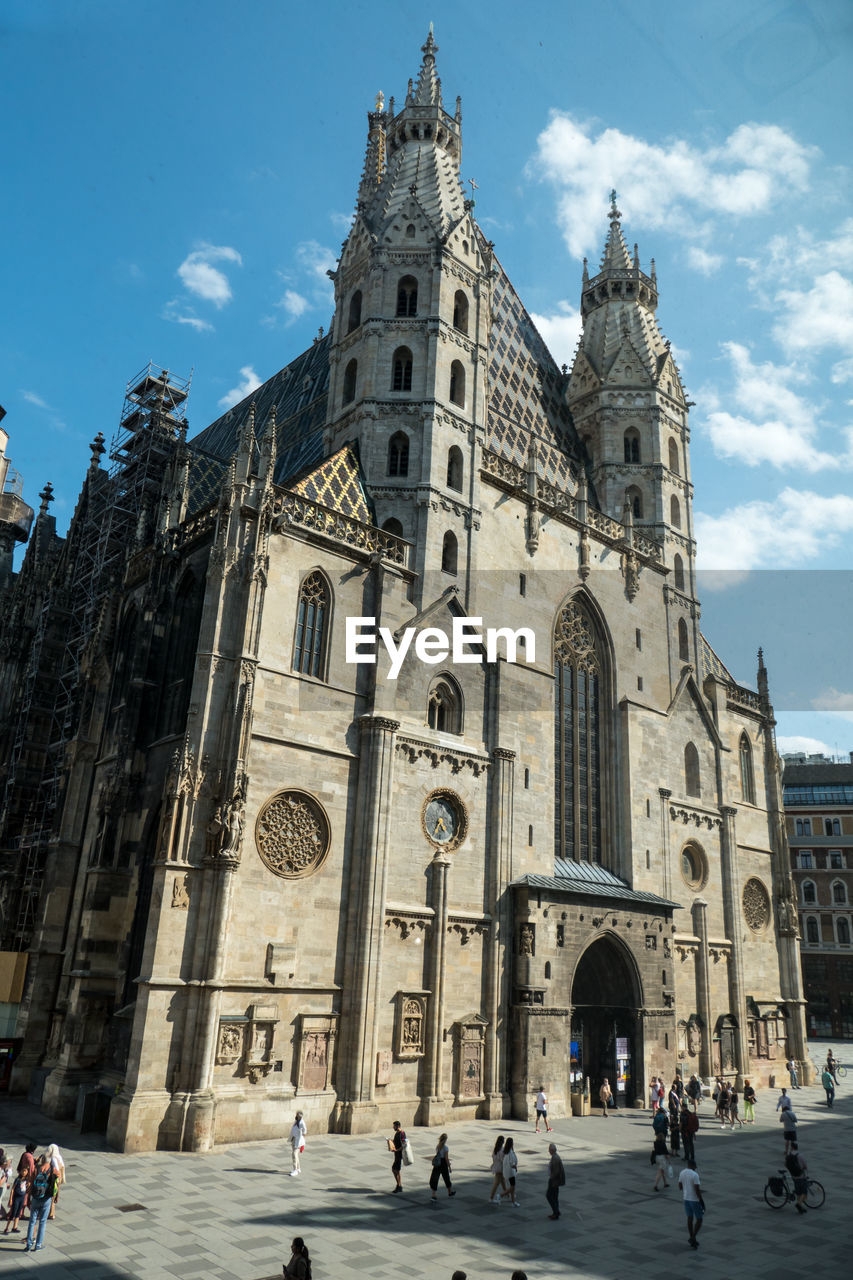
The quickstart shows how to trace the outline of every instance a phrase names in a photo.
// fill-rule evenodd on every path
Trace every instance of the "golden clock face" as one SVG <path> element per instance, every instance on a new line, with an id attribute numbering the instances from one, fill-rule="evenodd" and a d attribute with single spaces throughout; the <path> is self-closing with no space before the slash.
<path id="1" fill-rule="evenodd" d="M 464 804 L 453 792 L 442 790 L 431 792 L 424 804 L 422 814 L 422 827 L 429 841 L 440 850 L 447 851 L 457 848 L 463 841 L 467 832 L 467 815 Z"/>

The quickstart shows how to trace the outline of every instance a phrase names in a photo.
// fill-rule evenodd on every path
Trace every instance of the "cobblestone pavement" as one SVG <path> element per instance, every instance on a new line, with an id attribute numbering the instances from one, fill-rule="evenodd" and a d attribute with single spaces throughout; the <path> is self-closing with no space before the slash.
<path id="1" fill-rule="evenodd" d="M 132 1277 L 142 1280 L 279 1280 L 291 1237 L 302 1234 L 311 1248 L 315 1280 L 372 1280 L 384 1277 L 448 1280 L 458 1266 L 473 1280 L 507 1280 L 518 1266 L 532 1279 L 579 1277 L 730 1280 L 797 1280 L 818 1269 L 831 1275 L 850 1274 L 848 1176 L 853 1129 L 853 1069 L 829 1113 L 819 1085 L 794 1093 L 802 1151 L 827 1193 L 825 1208 L 800 1217 L 791 1205 L 774 1212 L 762 1200 L 766 1179 L 782 1165 L 782 1129 L 775 1111 L 777 1092 L 760 1091 L 756 1124 L 731 1133 L 713 1124 L 707 1100 L 700 1111 L 697 1155 L 708 1211 L 696 1253 L 687 1246 L 686 1223 L 677 1187 L 654 1194 L 649 1111 L 555 1121 L 553 1135 L 566 1165 L 560 1221 L 550 1222 L 545 1197 L 548 1134 L 514 1121 L 448 1125 L 457 1196 L 431 1205 L 427 1185 L 434 1130 L 410 1130 L 417 1163 L 404 1173 L 405 1194 L 391 1195 L 390 1158 L 383 1137 L 309 1136 L 300 1178 L 289 1178 L 289 1154 L 283 1141 L 233 1145 L 202 1155 L 161 1152 L 131 1156 L 118 1154 L 14 1100 L 0 1103 L 0 1142 L 16 1162 L 25 1141 L 59 1142 L 69 1170 L 55 1222 L 48 1224 L 42 1252 L 23 1253 L 24 1234 L 0 1237 L 0 1277 L 39 1274 L 39 1280 L 117 1280 Z M 487 1203 L 489 1155 L 497 1132 L 513 1135 L 519 1155 L 518 1208 Z"/>

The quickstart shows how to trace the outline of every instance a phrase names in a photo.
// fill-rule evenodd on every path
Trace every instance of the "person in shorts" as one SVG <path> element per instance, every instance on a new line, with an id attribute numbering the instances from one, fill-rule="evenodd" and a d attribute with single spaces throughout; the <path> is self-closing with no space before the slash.
<path id="1" fill-rule="evenodd" d="M 406 1136 L 399 1121 L 393 1121 L 393 1136 L 389 1140 L 389 1149 L 393 1151 L 393 1159 L 391 1168 L 395 1179 L 394 1195 L 403 1191 L 401 1179 L 402 1159 L 403 1148 L 406 1141 Z"/>
<path id="2" fill-rule="evenodd" d="M 793 1110 L 789 1108 L 783 1111 L 780 1118 L 783 1124 L 783 1131 L 785 1142 L 785 1157 L 789 1154 L 791 1147 L 797 1143 L 797 1117 Z"/>
<path id="3" fill-rule="evenodd" d="M 547 1119 L 547 1098 L 543 1086 L 540 1086 L 536 1100 L 536 1132 L 540 1133 L 540 1120 L 544 1122 L 547 1133 L 552 1131 Z"/>
<path id="4" fill-rule="evenodd" d="M 703 1221 L 705 1206 L 700 1187 L 700 1181 L 695 1161 L 690 1160 L 687 1168 L 681 1171 L 678 1182 L 682 1190 L 684 1206 L 687 1219 L 689 1245 L 694 1249 L 700 1247 L 697 1237 Z"/>
<path id="5" fill-rule="evenodd" d="M 803 1157 L 799 1155 L 798 1144 L 794 1142 L 785 1158 L 785 1165 L 793 1179 L 797 1211 L 801 1214 L 807 1212 L 805 1201 L 808 1189 L 807 1164 Z"/>

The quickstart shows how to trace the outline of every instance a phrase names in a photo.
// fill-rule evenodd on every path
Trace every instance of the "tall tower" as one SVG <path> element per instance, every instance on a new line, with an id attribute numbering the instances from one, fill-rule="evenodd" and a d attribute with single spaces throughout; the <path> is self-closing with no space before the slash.
<path id="1" fill-rule="evenodd" d="M 350 439 L 358 442 L 361 461 L 379 523 L 415 543 L 413 567 L 422 576 L 459 575 L 464 595 L 464 569 L 473 559 L 473 536 L 479 523 L 476 490 L 485 419 L 485 377 L 489 306 L 489 252 L 478 233 L 459 178 L 462 146 L 460 98 L 452 115 L 444 107 L 435 67 L 436 46 L 430 29 L 417 82 L 410 81 L 403 108 L 395 115 L 393 97 L 386 108 L 381 93 L 368 117 L 368 141 L 354 222 L 334 274 L 335 302 L 327 426 L 329 453 Z"/>
<path id="2" fill-rule="evenodd" d="M 656 319 L 658 296 L 654 259 L 648 274 L 641 270 L 637 245 L 630 256 L 621 230 L 621 214 L 616 205 L 616 192 L 611 192 L 610 227 L 598 273 L 590 278 L 585 259 L 581 304 L 583 331 L 570 376 L 568 399 L 578 433 L 584 440 L 593 462 L 593 477 L 603 510 L 620 520 L 627 500 L 631 506 L 635 526 L 663 545 L 665 562 L 672 570 L 671 584 L 679 591 L 695 598 L 692 486 L 690 482 L 688 406 L 675 362 Z"/>

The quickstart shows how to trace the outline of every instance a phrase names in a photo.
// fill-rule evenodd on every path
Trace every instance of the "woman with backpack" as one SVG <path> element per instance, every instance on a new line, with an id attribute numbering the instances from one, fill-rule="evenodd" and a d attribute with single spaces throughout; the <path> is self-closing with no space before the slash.
<path id="1" fill-rule="evenodd" d="M 29 1204 L 30 1215 L 25 1250 L 36 1251 L 42 1249 L 46 1220 L 52 1204 L 57 1182 L 57 1176 L 52 1166 L 50 1157 L 45 1152 L 37 1163 L 35 1174 L 30 1185 Z"/>
<path id="2" fill-rule="evenodd" d="M 432 1194 L 432 1200 L 433 1204 L 437 1203 L 437 1190 L 439 1178 L 443 1178 L 449 1196 L 455 1195 L 450 1177 L 451 1167 L 447 1140 L 448 1134 L 442 1133 L 438 1140 L 435 1153 L 432 1160 L 432 1171 L 430 1177 L 429 1184 Z"/>
<path id="3" fill-rule="evenodd" d="M 292 1252 L 290 1260 L 283 1268 L 284 1280 L 311 1280 L 312 1274 L 309 1252 L 302 1237 L 296 1237 L 292 1242 L 291 1248 Z"/>

